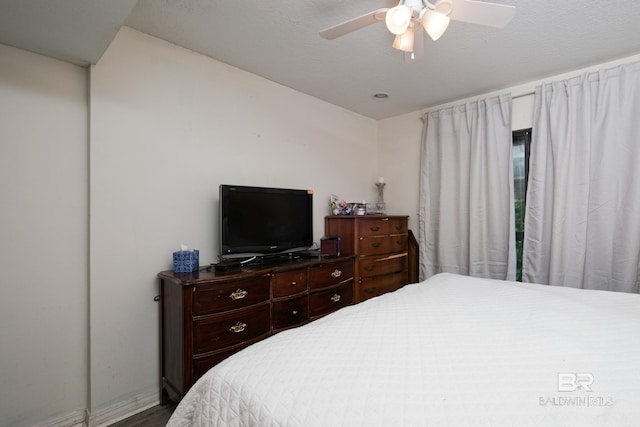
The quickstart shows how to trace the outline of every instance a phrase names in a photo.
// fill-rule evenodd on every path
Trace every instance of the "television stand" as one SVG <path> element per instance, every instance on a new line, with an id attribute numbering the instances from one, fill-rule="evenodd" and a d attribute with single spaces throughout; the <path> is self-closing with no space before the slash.
<path id="1" fill-rule="evenodd" d="M 160 272 L 161 348 L 161 366 L 162 386 L 160 399 L 163 404 L 169 399 L 178 402 L 198 378 L 219 362 L 246 347 L 278 332 L 305 324 L 353 303 L 354 256 L 326 259 L 322 258 L 289 260 L 270 256 L 269 260 L 281 261 L 270 265 L 243 265 L 235 270 L 223 271 L 207 268 L 189 273 Z"/>
<path id="2" fill-rule="evenodd" d="M 211 267 L 216 271 L 226 271 L 234 269 L 240 269 L 242 266 L 242 262 L 239 260 L 226 260 L 222 261 L 218 262 L 220 263 L 212 264 Z"/>
<path id="3" fill-rule="evenodd" d="M 321 254 L 320 250 L 305 250 L 298 252 L 294 252 L 290 254 L 292 258 L 319 258 Z"/>
<path id="4" fill-rule="evenodd" d="M 212 268 L 216 271 L 224 271 L 240 269 L 244 266 L 251 267 L 277 264 L 302 258 L 319 258 L 320 254 L 319 251 L 301 251 L 299 252 L 282 253 L 259 255 L 245 259 L 239 258 L 224 259 L 215 264 L 213 264 L 208 268 L 209 272 Z"/>
<path id="5" fill-rule="evenodd" d="M 264 264 L 265 264 L 284 261 L 290 259 L 289 254 L 280 253 L 278 254 L 269 254 L 263 255 L 257 258 Z"/>
<path id="6" fill-rule="evenodd" d="M 255 256 L 254 259 L 249 259 L 242 263 L 242 266 L 253 267 L 258 266 L 278 264 L 293 259 L 287 254 L 266 254 L 264 255 Z"/>

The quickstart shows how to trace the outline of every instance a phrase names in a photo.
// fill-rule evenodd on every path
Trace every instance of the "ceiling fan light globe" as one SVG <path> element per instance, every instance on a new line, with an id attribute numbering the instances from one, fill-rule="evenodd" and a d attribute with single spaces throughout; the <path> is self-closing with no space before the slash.
<path id="1" fill-rule="evenodd" d="M 406 52 L 413 52 L 414 46 L 414 42 L 415 32 L 411 27 L 402 34 L 396 36 L 392 45 L 393 48 Z"/>
<path id="2" fill-rule="evenodd" d="M 405 33 L 410 24 L 412 16 L 411 9 L 405 5 L 398 5 L 388 10 L 385 17 L 385 22 L 388 29 L 392 34 L 399 35 Z"/>
<path id="3" fill-rule="evenodd" d="M 450 19 L 449 17 L 443 14 L 433 10 L 427 10 L 421 20 L 421 22 L 425 30 L 434 41 L 439 39 L 444 33 L 449 25 Z"/>

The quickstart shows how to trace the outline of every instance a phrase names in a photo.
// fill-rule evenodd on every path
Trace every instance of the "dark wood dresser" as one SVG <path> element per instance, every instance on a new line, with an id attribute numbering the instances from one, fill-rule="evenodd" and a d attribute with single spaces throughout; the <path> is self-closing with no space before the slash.
<path id="1" fill-rule="evenodd" d="M 325 236 L 340 236 L 340 255 L 355 255 L 354 290 L 355 303 L 396 290 L 408 283 L 409 273 L 408 240 L 408 216 L 365 215 L 367 216 L 331 216 L 325 217 Z"/>
<path id="2" fill-rule="evenodd" d="M 167 270 L 158 274 L 160 280 L 161 324 L 161 403 L 166 403 L 168 398 L 178 402 L 198 378 L 217 363 L 240 350 L 277 332 L 304 324 L 353 303 L 354 256 L 336 258 L 306 258 L 262 266 L 247 267 L 237 270 L 222 272 L 204 269 L 191 273 L 176 273 Z"/>

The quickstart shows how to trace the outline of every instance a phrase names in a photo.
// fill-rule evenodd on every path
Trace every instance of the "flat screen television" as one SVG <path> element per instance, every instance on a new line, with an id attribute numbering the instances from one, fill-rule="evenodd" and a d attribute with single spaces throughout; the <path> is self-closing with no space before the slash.
<path id="1" fill-rule="evenodd" d="M 245 255 L 285 253 L 290 250 L 309 248 L 313 243 L 313 191 L 306 190 L 228 185 L 222 184 L 219 188 L 220 228 L 221 258 L 230 258 Z"/>

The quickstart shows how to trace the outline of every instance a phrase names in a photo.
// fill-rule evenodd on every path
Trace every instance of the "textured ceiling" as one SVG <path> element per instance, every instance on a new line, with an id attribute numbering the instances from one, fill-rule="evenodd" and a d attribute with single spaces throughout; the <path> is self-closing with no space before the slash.
<path id="1" fill-rule="evenodd" d="M 636 0 L 537 0 L 492 0 L 497 3 L 517 6 L 515 17 L 504 30 L 452 21 L 446 33 L 436 43 L 426 36 L 424 60 L 406 65 L 401 52 L 390 47 L 393 37 L 381 22 L 329 42 L 318 35 L 320 30 L 375 9 L 394 5 L 386 0 L 168 0 L 1 0 L 0 5 L 0 42 L 79 64 L 95 63 L 122 24 L 213 58 L 374 119 L 381 119 L 508 87 L 631 55 L 640 53 L 640 3 Z M 384 91 L 391 96 L 385 101 L 373 100 L 372 94 Z"/>
<path id="2" fill-rule="evenodd" d="M 38 53 L 75 64 L 84 65 L 96 63 L 107 48 L 135 4 L 137 0 L 0 0 L 0 43 Z"/>

